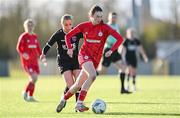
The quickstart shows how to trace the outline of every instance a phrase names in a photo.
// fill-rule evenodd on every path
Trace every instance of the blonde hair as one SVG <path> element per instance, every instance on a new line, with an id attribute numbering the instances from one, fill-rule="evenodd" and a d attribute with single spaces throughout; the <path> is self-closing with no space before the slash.
<path id="1" fill-rule="evenodd" d="M 126 32 L 126 37 L 128 38 L 132 37 L 132 34 L 134 37 L 135 33 L 135 29 L 131 27 L 132 28 L 128 28 Z"/>
<path id="2" fill-rule="evenodd" d="M 32 23 L 34 27 L 34 23 L 32 19 L 27 19 L 25 20 L 23 25 L 26 32 L 28 31 L 28 23 Z"/>
<path id="3" fill-rule="evenodd" d="M 73 16 L 69 14 L 66 14 L 62 16 L 61 19 L 61 25 L 63 25 L 64 21 L 67 20 L 73 20 Z"/>

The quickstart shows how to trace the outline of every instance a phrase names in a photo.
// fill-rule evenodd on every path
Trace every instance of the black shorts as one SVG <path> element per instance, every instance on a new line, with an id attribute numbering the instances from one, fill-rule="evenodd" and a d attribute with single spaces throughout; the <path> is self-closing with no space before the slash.
<path id="1" fill-rule="evenodd" d="M 62 74 L 66 71 L 71 70 L 72 71 L 78 69 L 80 69 L 79 63 L 77 58 L 72 58 L 71 60 L 61 59 L 57 58 L 58 67 L 61 74 Z"/>
<path id="2" fill-rule="evenodd" d="M 110 50 L 110 48 L 106 48 L 104 51 L 102 63 L 103 66 L 108 67 L 109 67 L 112 62 L 114 63 L 120 60 L 121 60 L 121 56 L 118 52 L 118 50 L 116 50 L 112 53 L 110 57 L 105 57 L 105 53 Z"/>
<path id="3" fill-rule="evenodd" d="M 137 58 L 134 56 L 126 56 L 126 62 L 128 66 L 133 66 L 131 67 L 137 68 Z"/>

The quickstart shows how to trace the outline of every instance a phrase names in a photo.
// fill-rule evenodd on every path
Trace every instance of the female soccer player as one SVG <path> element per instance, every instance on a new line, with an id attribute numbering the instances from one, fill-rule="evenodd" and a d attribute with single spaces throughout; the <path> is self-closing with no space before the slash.
<path id="1" fill-rule="evenodd" d="M 121 55 L 120 53 L 119 55 L 118 49 L 113 52 L 110 57 L 106 57 L 105 54 L 105 53 L 109 51 L 116 41 L 116 39 L 112 36 L 108 36 L 105 46 L 104 52 L 103 55 L 101 70 L 102 70 L 110 66 L 111 63 L 115 63 L 114 64 L 119 71 L 120 75 L 119 78 L 120 76 L 121 84 L 121 88 L 120 93 L 124 94 L 125 92 L 126 94 L 130 93 L 130 92 L 126 90 L 124 86 L 125 74 L 125 64 L 124 66 L 123 61 Z M 115 30 L 120 34 L 120 28 L 118 24 L 117 23 L 117 13 L 113 12 L 110 12 L 108 16 L 108 22 L 107 24 L 112 28 Z"/>
<path id="2" fill-rule="evenodd" d="M 79 49 L 78 51 L 79 40 L 84 37 L 83 36 L 82 33 L 79 33 L 75 35 L 71 38 L 71 43 L 73 50 L 73 56 L 71 59 L 67 53 L 67 47 L 65 43 L 65 35 L 72 29 L 73 23 L 73 16 L 68 14 L 65 14 L 61 19 L 61 24 L 62 28 L 61 28 L 52 35 L 49 40 L 46 44 L 44 48 L 43 49 L 41 57 L 40 55 L 41 60 L 46 60 L 46 56 L 45 56 L 50 48 L 56 43 L 57 43 L 57 59 L 58 67 L 60 71 L 61 75 L 62 74 L 66 84 L 66 89 L 65 87 L 64 94 L 65 94 L 74 83 L 76 79 L 80 72 L 80 67 L 78 61 L 78 55 Z M 76 92 L 76 102 L 77 100 L 79 93 L 80 92 Z M 58 113 L 58 110 L 57 111 Z"/>
<path id="3" fill-rule="evenodd" d="M 122 45 L 123 39 L 118 32 L 117 34 L 117 32 L 102 21 L 103 11 L 100 6 L 94 5 L 91 9 L 89 13 L 90 21 L 84 22 L 78 25 L 65 36 L 66 40 L 66 44 L 68 48 L 68 54 L 71 58 L 73 55 L 73 48 L 71 44 L 71 37 L 80 32 L 82 32 L 84 37 L 84 41 L 82 47 L 81 45 L 80 51 L 78 57 L 78 59 L 82 69 L 75 83 L 68 91 L 64 96 L 62 96 L 60 104 L 59 104 L 57 109 L 60 111 L 64 108 L 67 99 L 68 100 L 81 86 L 81 89 L 75 109 L 81 112 L 89 110 L 89 108 L 84 105 L 83 102 L 89 89 L 96 77 L 96 69 L 99 63 L 102 56 L 104 45 L 108 36 L 110 35 L 114 36 L 117 40 L 116 42 L 108 52 L 106 52 L 106 56 L 109 57 L 112 53 L 112 52 L 118 48 L 121 43 Z M 87 80 L 82 84 L 78 82 L 83 78 L 84 74 L 88 76 Z"/>
<path id="4" fill-rule="evenodd" d="M 37 101 L 33 98 L 33 94 L 35 89 L 35 84 L 38 78 L 38 74 L 40 73 L 39 68 L 38 62 L 38 58 L 41 54 L 41 52 L 40 45 L 38 41 L 37 36 L 33 31 L 34 31 L 34 23 L 31 19 L 27 19 L 24 23 L 24 28 L 25 32 L 21 34 L 18 40 L 17 46 L 17 50 L 20 56 L 22 67 L 23 65 L 24 70 L 28 73 L 29 77 L 29 82 L 27 86 L 26 87 L 25 91 L 23 93 L 24 100 L 29 101 Z"/>
<path id="5" fill-rule="evenodd" d="M 146 63 L 148 62 L 148 59 L 144 50 L 140 42 L 137 38 L 134 37 L 134 32 L 132 28 L 129 28 L 126 33 L 126 39 L 123 45 L 123 54 L 125 57 L 129 72 L 128 77 L 128 88 L 127 86 L 128 90 L 130 88 L 129 86 L 130 82 L 129 84 L 129 78 L 132 77 L 133 79 L 133 90 L 136 91 L 136 74 L 137 62 L 137 58 L 136 53 L 137 51 L 141 53 L 139 54 L 141 54 L 143 58 Z"/>

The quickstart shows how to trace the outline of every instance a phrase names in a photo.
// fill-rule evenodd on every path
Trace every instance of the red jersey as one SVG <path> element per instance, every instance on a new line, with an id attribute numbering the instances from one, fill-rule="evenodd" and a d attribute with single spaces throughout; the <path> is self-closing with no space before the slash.
<path id="1" fill-rule="evenodd" d="M 69 49 L 73 48 L 72 47 L 71 42 L 71 37 L 80 32 L 82 32 L 83 33 L 84 41 L 79 53 L 79 62 L 81 66 L 85 61 L 92 60 L 92 61 L 94 65 L 96 69 L 98 65 L 102 56 L 103 50 L 106 40 L 109 35 L 111 35 L 118 40 L 116 42 L 112 47 L 111 49 L 112 51 L 116 50 L 123 41 L 123 40 L 122 36 L 113 29 L 106 24 L 102 23 L 95 25 L 91 24 L 93 23 L 89 21 L 80 24 L 70 31 L 65 37 L 66 44 Z"/>
<path id="2" fill-rule="evenodd" d="M 40 44 L 39 43 L 37 39 L 37 35 L 35 34 L 30 34 L 26 32 L 22 33 L 24 34 L 21 34 L 18 40 L 17 46 L 16 48 L 19 54 L 20 54 L 21 62 L 23 66 L 26 65 L 38 65 L 38 58 L 41 54 Z M 29 55 L 29 59 L 27 60 L 24 59 L 22 55 L 23 53 L 27 53 Z"/>

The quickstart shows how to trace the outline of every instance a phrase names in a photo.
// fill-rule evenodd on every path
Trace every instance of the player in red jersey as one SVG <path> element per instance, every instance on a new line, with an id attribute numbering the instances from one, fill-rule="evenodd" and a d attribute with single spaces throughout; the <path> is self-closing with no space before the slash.
<path id="1" fill-rule="evenodd" d="M 81 86 L 81 89 L 77 103 L 75 109 L 81 112 L 89 110 L 89 108 L 84 105 L 83 102 L 86 96 L 87 92 L 95 79 L 97 75 L 96 74 L 96 69 L 99 63 L 102 56 L 104 45 L 108 36 L 111 35 L 117 39 L 116 43 L 112 46 L 111 50 L 105 53 L 107 57 L 111 55 L 114 50 L 116 50 L 123 41 L 123 38 L 117 32 L 102 21 L 103 12 L 101 8 L 96 5 L 91 8 L 91 9 L 89 13 L 90 21 L 84 22 L 80 24 L 73 29 L 68 33 L 67 33 L 65 37 L 66 39 L 66 44 L 68 48 L 68 53 L 71 58 L 73 54 L 73 51 L 71 43 L 71 37 L 80 32 L 82 32 L 84 37 L 84 41 L 83 44 L 80 49 L 79 56 L 78 54 L 78 59 L 82 69 L 75 83 L 69 90 L 62 98 L 60 103 L 58 106 L 60 112 L 64 107 L 66 102 Z M 87 75 L 88 77 L 86 81 L 81 85 L 79 82 L 83 77 L 83 75 Z"/>
<path id="2" fill-rule="evenodd" d="M 24 23 L 24 28 L 25 32 L 21 34 L 18 40 L 17 47 L 16 47 L 19 54 L 20 55 L 21 63 L 25 71 L 28 73 L 29 77 L 29 81 L 26 87 L 24 92 L 23 93 L 24 100 L 29 101 L 37 101 L 33 98 L 33 94 L 35 89 L 35 84 L 37 80 L 38 76 L 39 72 L 40 74 L 38 62 L 38 58 L 41 54 L 40 44 L 39 43 L 37 39 L 37 35 L 33 32 L 34 30 L 34 23 L 31 19 L 27 19 Z"/>

